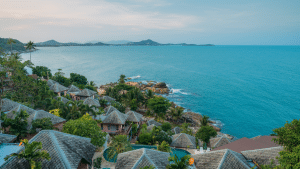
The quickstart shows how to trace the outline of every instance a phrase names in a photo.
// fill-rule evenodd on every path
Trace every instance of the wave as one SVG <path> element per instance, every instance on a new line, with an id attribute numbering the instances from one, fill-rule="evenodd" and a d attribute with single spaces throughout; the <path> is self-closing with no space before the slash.
<path id="1" fill-rule="evenodd" d="M 134 79 L 138 79 L 142 77 L 139 75 L 138 76 L 133 76 L 128 78 Z"/>
<path id="2" fill-rule="evenodd" d="M 217 127 L 222 128 L 224 126 L 224 122 L 223 124 L 220 120 L 210 120 L 216 122 L 213 124 L 211 124 Z"/>
<path id="3" fill-rule="evenodd" d="M 171 93 L 173 94 L 178 93 L 185 95 L 188 95 L 188 93 L 182 91 L 182 89 L 171 89 Z"/>

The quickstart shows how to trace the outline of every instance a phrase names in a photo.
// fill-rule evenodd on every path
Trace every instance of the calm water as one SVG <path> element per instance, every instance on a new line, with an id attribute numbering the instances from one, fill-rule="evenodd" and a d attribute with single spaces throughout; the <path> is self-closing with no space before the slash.
<path id="1" fill-rule="evenodd" d="M 283 126 L 285 122 L 300 118 L 300 46 L 218 46 L 210 47 L 180 46 L 144 46 L 134 47 L 65 47 L 39 48 L 39 51 L 32 53 L 32 60 L 35 65 L 41 65 L 49 67 L 55 73 L 60 67 L 69 77 L 69 73 L 74 72 L 84 75 L 90 80 L 95 81 L 98 85 L 116 81 L 121 73 L 129 77 L 140 76 L 139 81 L 147 80 L 164 81 L 171 87 L 174 93 L 168 96 L 169 99 L 192 111 L 207 115 L 213 120 L 217 120 L 222 127 L 223 132 L 239 137 L 253 137 L 259 135 L 268 135 L 272 133 L 272 129 Z M 23 54 L 23 59 L 28 59 L 30 54 Z"/>

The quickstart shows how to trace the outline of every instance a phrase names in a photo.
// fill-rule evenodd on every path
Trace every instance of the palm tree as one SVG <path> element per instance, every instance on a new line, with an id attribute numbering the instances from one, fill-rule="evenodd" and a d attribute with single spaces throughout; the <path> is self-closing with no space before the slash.
<path id="1" fill-rule="evenodd" d="M 90 81 L 89 85 L 95 87 L 97 85 L 93 82 L 95 81 Z"/>
<path id="2" fill-rule="evenodd" d="M 131 144 L 130 143 L 127 139 L 127 135 L 118 135 L 114 137 L 112 143 L 111 142 L 110 147 L 108 151 L 108 157 L 109 159 L 113 159 L 120 153 L 126 152 L 132 150 Z"/>
<path id="3" fill-rule="evenodd" d="M 7 44 L 11 45 L 11 55 L 12 53 L 12 44 L 15 44 L 16 43 L 15 40 L 14 40 L 11 38 L 9 38 L 7 42 Z"/>
<path id="4" fill-rule="evenodd" d="M 45 159 L 49 161 L 51 158 L 49 154 L 46 150 L 42 150 L 42 144 L 43 143 L 34 141 L 31 143 L 29 143 L 27 139 L 21 141 L 21 143 L 24 143 L 25 149 L 25 150 L 19 153 L 14 153 L 4 158 L 6 162 L 10 157 L 16 156 L 14 157 L 18 157 L 18 159 L 25 159 L 30 165 L 31 169 L 34 169 L 41 168 L 41 162 L 38 162 L 39 159 L 39 161 Z"/>
<path id="5" fill-rule="evenodd" d="M 184 108 L 179 106 L 175 107 L 177 108 L 172 108 L 171 106 L 171 113 L 170 111 L 171 116 L 174 120 L 178 121 L 178 119 L 180 119 L 183 114 L 184 110 Z"/>
<path id="6" fill-rule="evenodd" d="M 191 158 L 190 155 L 186 155 L 179 160 L 176 154 L 174 156 L 170 156 L 169 159 L 169 161 L 173 161 L 175 163 L 167 165 L 166 168 L 169 169 L 187 169 L 189 165 L 189 159 Z"/>
<path id="7" fill-rule="evenodd" d="M 34 49 L 35 49 L 34 46 L 34 42 L 30 41 L 29 41 L 26 46 L 26 49 L 29 49 L 30 53 L 30 62 L 31 60 L 31 50 Z"/>
<path id="8" fill-rule="evenodd" d="M 209 120 L 208 121 L 209 117 L 210 116 L 204 115 L 200 120 L 201 125 L 200 123 L 201 126 L 206 126 L 207 125 Z"/>

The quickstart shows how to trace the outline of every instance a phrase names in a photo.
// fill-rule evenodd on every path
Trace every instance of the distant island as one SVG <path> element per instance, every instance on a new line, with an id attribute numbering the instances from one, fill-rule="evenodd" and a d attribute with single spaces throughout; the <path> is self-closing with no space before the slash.
<path id="1" fill-rule="evenodd" d="M 193 44 L 188 44 L 184 43 L 178 44 L 170 44 L 172 43 L 166 44 L 162 44 L 154 41 L 150 39 L 146 40 L 143 40 L 139 42 L 129 42 L 124 44 L 124 43 L 119 44 L 115 43 L 110 43 L 112 44 L 99 42 L 93 43 L 83 43 L 85 44 L 69 42 L 70 43 L 61 43 L 54 40 L 50 40 L 45 42 L 34 43 L 38 47 L 50 47 L 69 46 L 215 46 L 212 44 L 205 44 L 201 45 Z"/>

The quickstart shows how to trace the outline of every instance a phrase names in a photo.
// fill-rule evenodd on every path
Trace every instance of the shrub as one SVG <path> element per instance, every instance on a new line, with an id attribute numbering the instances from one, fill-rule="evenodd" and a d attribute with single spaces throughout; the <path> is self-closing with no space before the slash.
<path id="1" fill-rule="evenodd" d="M 49 118 L 43 118 L 41 119 L 37 119 L 32 121 L 32 128 L 31 132 L 34 133 L 35 133 L 35 132 L 37 128 L 41 128 L 43 130 L 49 129 L 51 130 L 53 129 L 53 125 L 51 119 Z"/>
<path id="2" fill-rule="evenodd" d="M 167 132 L 167 131 L 171 130 L 172 127 L 170 123 L 166 122 L 164 123 L 163 123 L 161 127 L 163 131 Z"/>

